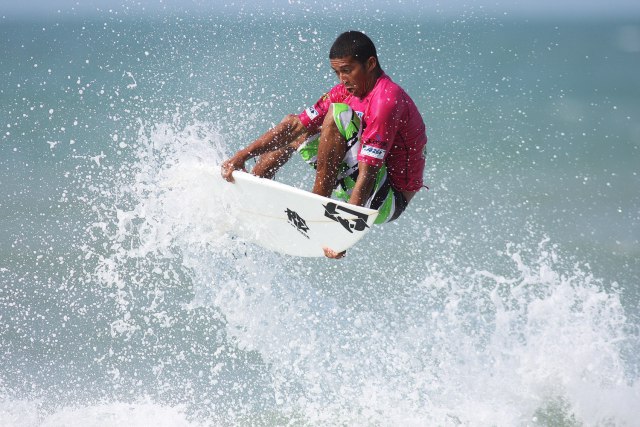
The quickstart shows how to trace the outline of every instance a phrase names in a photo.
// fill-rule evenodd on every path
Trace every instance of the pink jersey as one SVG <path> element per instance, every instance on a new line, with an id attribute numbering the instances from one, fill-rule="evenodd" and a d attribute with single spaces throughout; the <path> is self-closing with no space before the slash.
<path id="1" fill-rule="evenodd" d="M 425 165 L 424 149 L 427 142 L 426 129 L 420 113 L 412 100 L 403 89 L 383 73 L 369 93 L 361 99 L 349 93 L 343 84 L 338 84 L 320 98 L 314 106 L 308 108 L 298 116 L 306 128 L 314 132 L 319 128 L 332 103 L 344 103 L 349 105 L 362 120 L 363 126 L 358 161 L 375 166 L 387 165 L 387 170 L 392 186 L 400 191 L 418 191 L 423 185 L 423 173 Z"/>

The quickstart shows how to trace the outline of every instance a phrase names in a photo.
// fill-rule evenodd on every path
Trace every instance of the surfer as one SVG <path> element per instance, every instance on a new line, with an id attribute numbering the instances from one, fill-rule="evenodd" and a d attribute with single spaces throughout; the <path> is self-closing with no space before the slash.
<path id="1" fill-rule="evenodd" d="M 369 207 L 380 211 L 376 223 L 388 222 L 397 219 L 417 192 L 423 187 L 423 173 L 425 165 L 426 129 L 422 118 L 412 99 L 381 69 L 374 44 L 369 37 L 359 31 L 348 31 L 338 36 L 329 52 L 330 64 L 340 82 L 313 104 L 298 115 L 288 115 L 277 125 L 222 163 L 222 177 L 233 183 L 232 171 L 245 169 L 246 160 L 260 156 L 251 172 L 260 177 L 273 178 L 280 167 L 285 164 L 296 151 L 317 170 L 312 192 L 327 197 L 334 196 L 356 205 Z M 346 252 L 338 253 L 329 248 L 323 248 L 328 258 L 342 258 Z"/>

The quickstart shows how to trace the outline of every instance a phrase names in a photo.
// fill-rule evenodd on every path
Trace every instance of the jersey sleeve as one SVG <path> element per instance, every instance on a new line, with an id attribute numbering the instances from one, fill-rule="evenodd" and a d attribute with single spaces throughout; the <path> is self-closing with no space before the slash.
<path id="1" fill-rule="evenodd" d="M 302 112 L 298 116 L 304 126 L 310 131 L 315 132 L 320 127 L 332 103 L 342 102 L 348 93 L 341 84 L 335 86 L 328 92 L 323 95 L 314 105 L 307 108 Z"/>
<path id="2" fill-rule="evenodd" d="M 403 117 L 405 117 L 406 103 L 402 94 L 394 90 L 388 90 L 381 93 L 372 100 L 368 111 L 364 118 L 366 125 L 361 138 L 361 147 L 358 157 L 358 161 L 364 162 L 373 166 L 382 166 L 389 153 L 397 134 L 399 128 L 402 124 Z"/>

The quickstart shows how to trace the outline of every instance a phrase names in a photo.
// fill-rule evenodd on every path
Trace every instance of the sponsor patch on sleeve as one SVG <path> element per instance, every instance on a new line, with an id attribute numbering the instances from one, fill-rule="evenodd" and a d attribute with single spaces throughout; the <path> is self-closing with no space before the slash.
<path id="1" fill-rule="evenodd" d="M 386 150 L 376 147 L 368 145 L 364 145 L 362 148 L 361 153 L 364 156 L 370 157 L 378 159 L 383 159 L 386 153 Z"/>
<path id="2" fill-rule="evenodd" d="M 305 111 L 310 120 L 314 120 L 319 114 L 317 110 L 312 106 L 310 107 L 308 107 Z"/>

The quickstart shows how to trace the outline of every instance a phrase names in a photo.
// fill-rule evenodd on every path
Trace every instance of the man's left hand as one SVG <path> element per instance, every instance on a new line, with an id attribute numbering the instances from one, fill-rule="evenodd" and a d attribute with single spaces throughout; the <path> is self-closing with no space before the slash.
<path id="1" fill-rule="evenodd" d="M 323 249 L 324 253 L 327 258 L 336 259 L 340 259 L 346 256 L 346 251 L 339 252 L 339 253 L 327 247 L 323 247 Z"/>

